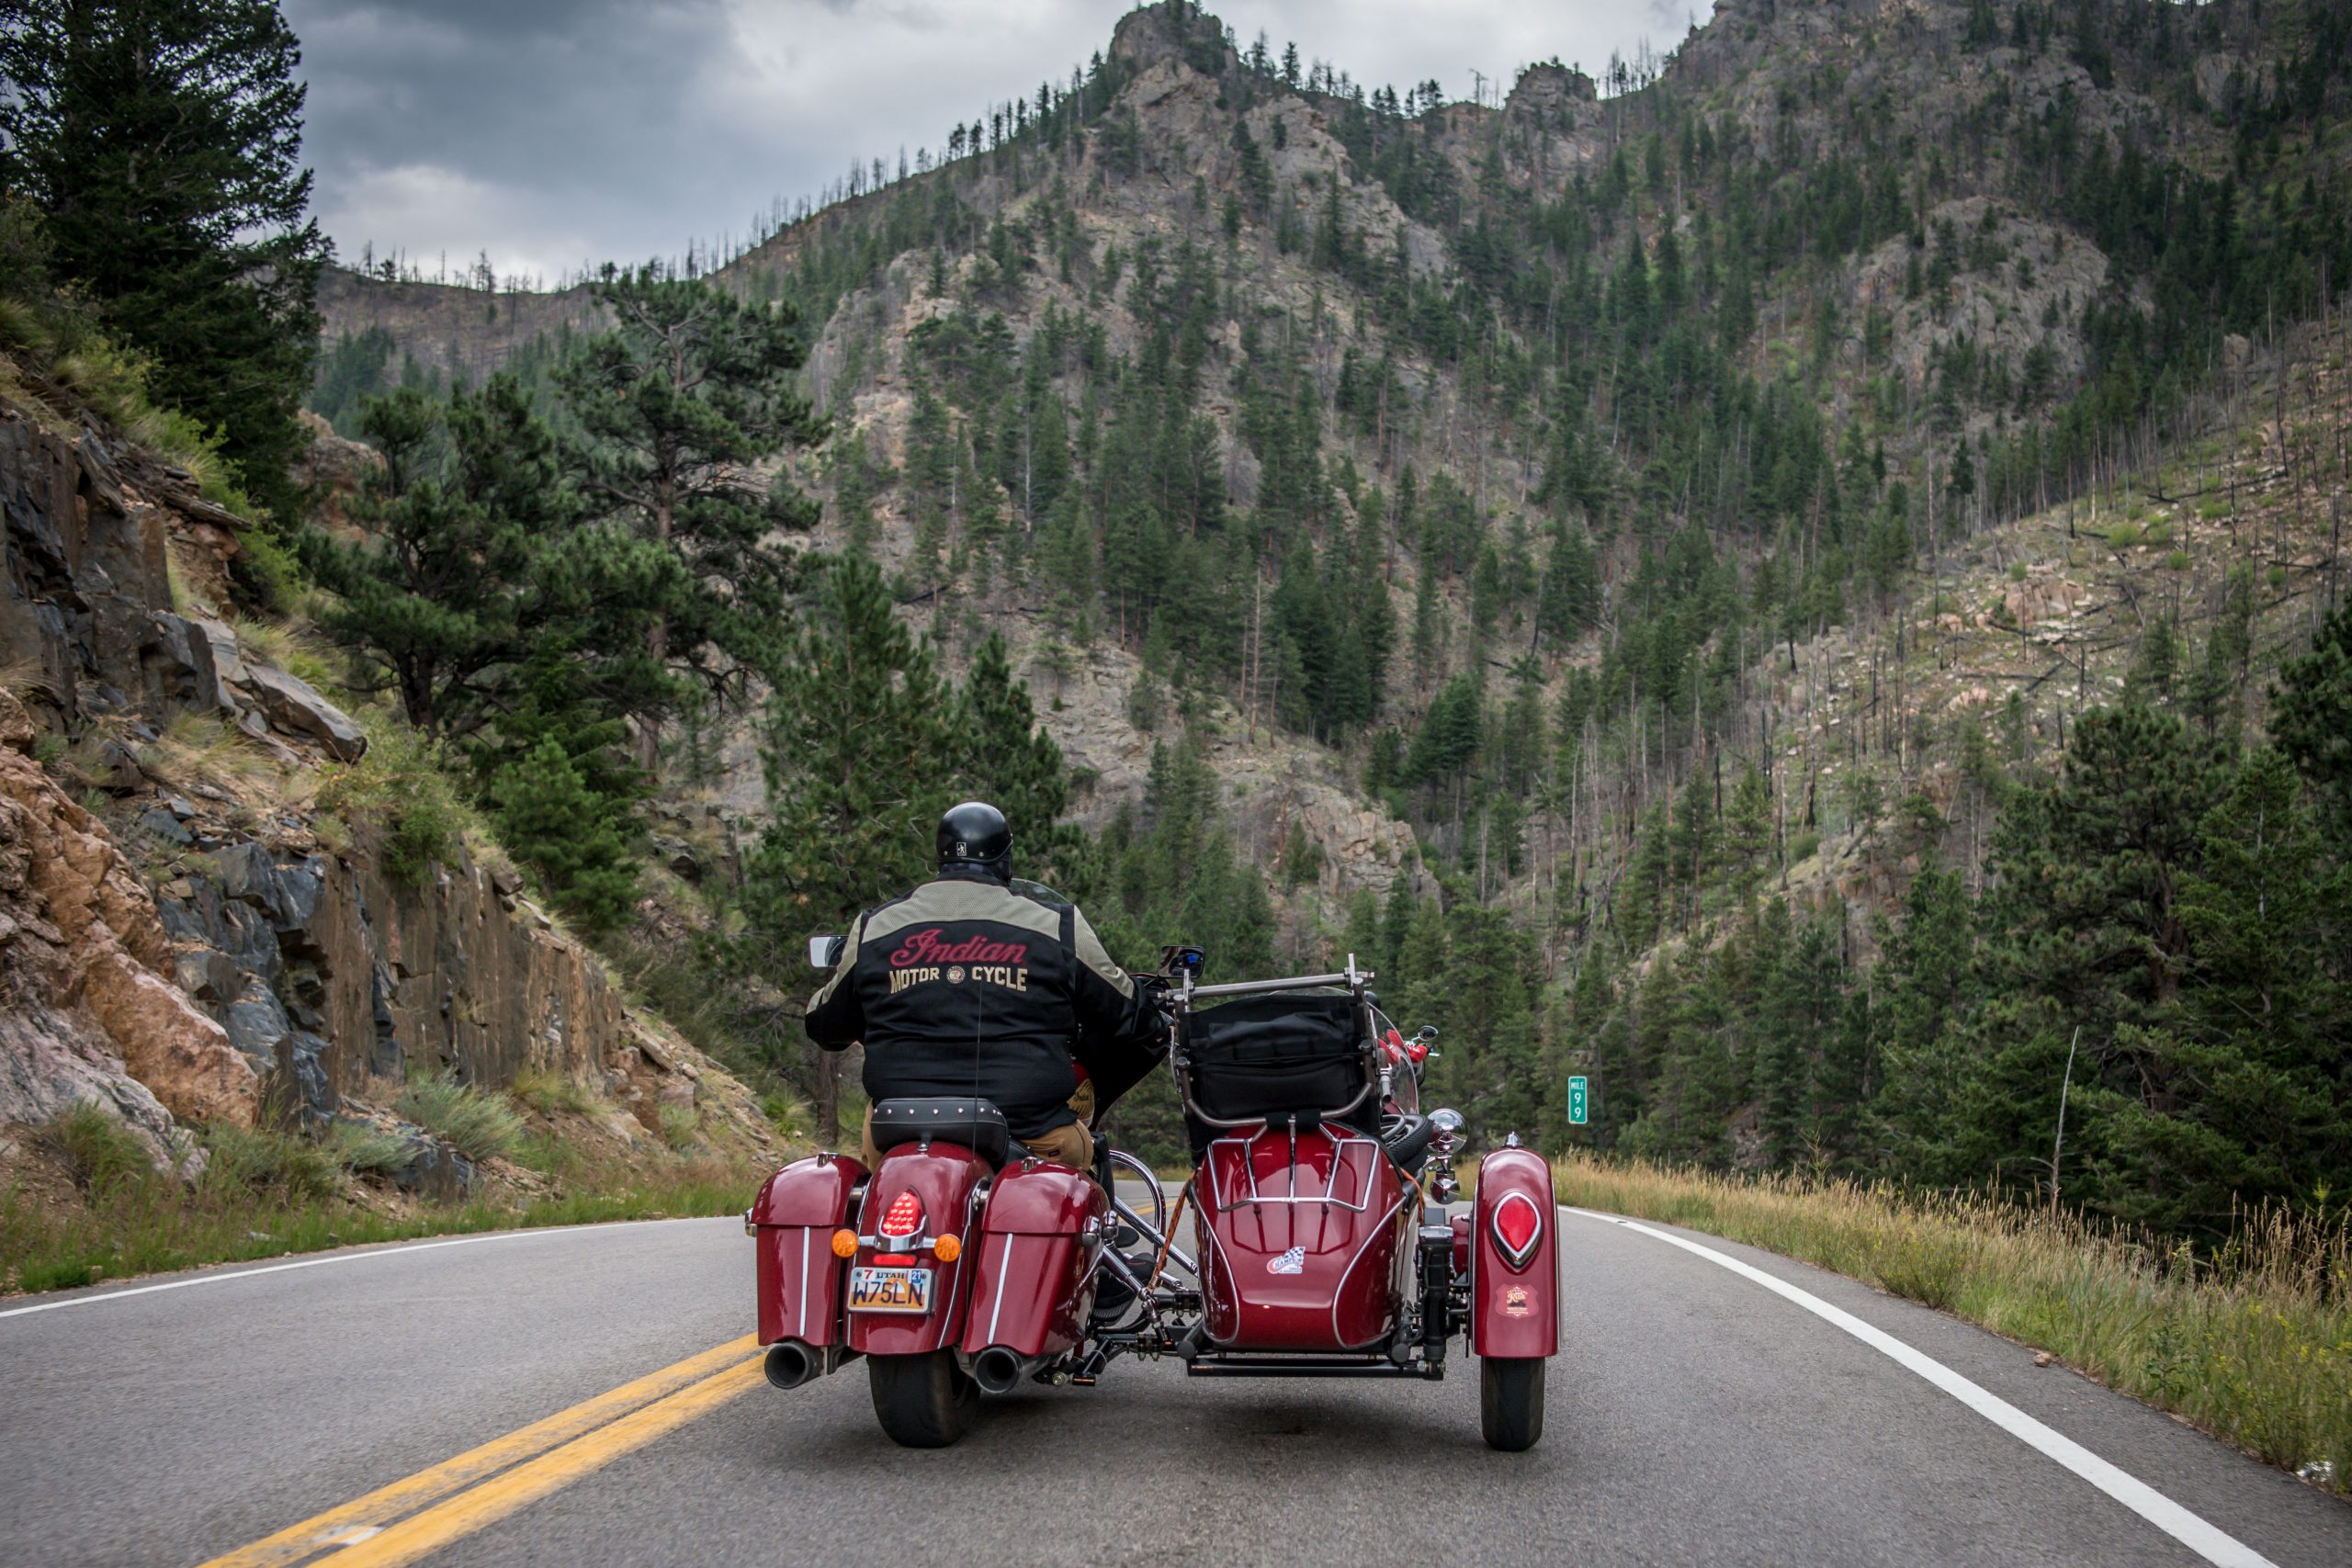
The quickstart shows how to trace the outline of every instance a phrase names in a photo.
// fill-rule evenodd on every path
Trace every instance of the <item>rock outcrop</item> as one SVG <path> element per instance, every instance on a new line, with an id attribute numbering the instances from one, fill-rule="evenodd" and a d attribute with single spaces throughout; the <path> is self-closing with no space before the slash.
<path id="1" fill-rule="evenodd" d="M 262 1077 L 223 1028 L 168 979 L 173 948 L 149 890 L 94 817 L 62 792 L 30 755 L 36 730 L 15 695 L 0 689 L 0 1122 L 42 1122 L 80 1101 L 109 1107 L 146 1137 L 158 1161 L 180 1157 L 170 1144 L 175 1117 L 253 1125 L 262 1106 Z"/>
<path id="2" fill-rule="evenodd" d="M 691 1108 L 707 1142 L 744 1151 L 768 1148 L 771 1132 L 747 1091 L 658 1021 L 630 1006 L 595 957 L 523 897 L 519 879 L 458 849 L 417 886 L 397 881 L 367 848 L 367 822 L 330 844 L 314 829 L 305 781 L 323 766 L 361 762 L 369 744 L 363 727 L 308 682 L 261 656 L 226 621 L 174 600 L 172 563 L 189 580 L 216 579 L 243 524 L 205 506 L 152 458 L 93 428 L 73 434 L 0 403 L 0 1124 L 43 1123 L 78 1102 L 109 1107 L 143 1137 L 160 1163 L 189 1157 L 178 1122 L 375 1120 L 413 1074 L 441 1074 L 495 1089 L 526 1068 L 561 1073 L 597 1092 L 650 1145 L 664 1134 L 663 1108 Z M 166 731 L 183 713 L 215 720 L 226 744 L 246 748 L 243 771 L 177 788 L 160 772 Z M 99 789 L 85 807 L 34 756 L 42 744 L 73 744 Z M 418 1184 L 440 1191 L 463 1187 L 473 1168 L 437 1146 L 421 1152 Z"/>

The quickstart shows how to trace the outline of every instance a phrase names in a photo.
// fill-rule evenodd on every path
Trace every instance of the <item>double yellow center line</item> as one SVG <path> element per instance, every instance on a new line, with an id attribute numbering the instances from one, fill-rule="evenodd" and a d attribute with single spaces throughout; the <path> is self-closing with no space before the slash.
<path id="1" fill-rule="evenodd" d="M 755 1337 L 747 1336 L 640 1378 L 208 1562 L 202 1568 L 282 1568 L 316 1558 L 338 1568 L 387 1568 L 412 1563 L 718 1408 L 763 1381 Z"/>

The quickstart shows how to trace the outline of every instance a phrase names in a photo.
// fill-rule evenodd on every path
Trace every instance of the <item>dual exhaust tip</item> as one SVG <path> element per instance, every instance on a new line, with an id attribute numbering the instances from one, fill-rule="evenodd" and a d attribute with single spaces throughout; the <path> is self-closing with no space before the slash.
<path id="1" fill-rule="evenodd" d="M 833 1364 L 828 1364 L 827 1354 L 797 1340 L 785 1340 L 770 1345 L 762 1362 L 766 1380 L 778 1390 L 788 1390 L 797 1388 L 835 1369 L 841 1361 L 852 1357 L 837 1352 Z"/>
<path id="2" fill-rule="evenodd" d="M 783 1340 L 769 1346 L 762 1363 L 766 1379 L 775 1389 L 795 1390 L 834 1369 L 826 1364 L 826 1355 L 797 1340 Z M 980 1352 L 971 1362 L 970 1375 L 980 1389 L 991 1394 L 1009 1393 L 1035 1374 L 1046 1364 L 1045 1357 L 1023 1357 L 1007 1347 L 993 1347 Z"/>
<path id="3" fill-rule="evenodd" d="M 1046 1357 L 1023 1357 L 1009 1348 L 999 1346 L 984 1349 L 972 1360 L 970 1376 L 983 1392 L 999 1395 L 1010 1393 L 1033 1377 L 1046 1363 Z"/>

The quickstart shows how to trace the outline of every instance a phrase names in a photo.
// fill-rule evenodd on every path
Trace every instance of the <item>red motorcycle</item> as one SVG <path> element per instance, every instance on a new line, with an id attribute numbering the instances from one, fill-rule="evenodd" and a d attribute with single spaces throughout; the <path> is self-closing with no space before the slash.
<path id="1" fill-rule="evenodd" d="M 1342 973 L 1200 986 L 1198 949 L 1168 949 L 1159 979 L 1172 1022 L 1170 1059 L 1195 1168 L 1171 1205 L 1149 1168 L 1097 1136 L 1091 1171 L 1039 1159 L 1019 1146 L 995 1106 L 978 1099 L 883 1100 L 873 1108 L 878 1170 L 845 1155 L 820 1154 L 777 1171 L 744 1216 L 757 1245 L 758 1334 L 770 1382 L 788 1390 L 865 1358 L 879 1424 L 901 1445 L 944 1447 L 963 1435 L 981 1393 L 1004 1394 L 1028 1381 L 1091 1386 L 1119 1355 L 1177 1358 L 1191 1376 L 1442 1377 L 1455 1335 L 1480 1361 L 1482 1432 L 1492 1448 L 1523 1451 L 1542 1436 L 1545 1363 L 1559 1348 L 1559 1262 L 1549 1166 L 1513 1137 L 1481 1160 L 1470 1212 L 1455 1212 L 1459 1114 L 1419 1111 L 1419 1087 L 1432 1030 L 1408 1039 L 1388 1022 L 1352 957 Z M 1157 1065 L 1094 1072 L 1099 1113 Z M 1150 1195 L 1140 1209 L 1120 1197 L 1114 1178 L 1124 1168 Z M 1176 1220 L 1192 1209 L 1192 1251 L 1176 1244 Z"/>

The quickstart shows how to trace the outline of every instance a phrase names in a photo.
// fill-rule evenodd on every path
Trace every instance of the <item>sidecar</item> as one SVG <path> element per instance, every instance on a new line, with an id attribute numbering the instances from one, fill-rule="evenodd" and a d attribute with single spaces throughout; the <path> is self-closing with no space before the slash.
<path id="1" fill-rule="evenodd" d="M 1463 1332 L 1480 1364 L 1484 1434 L 1493 1447 L 1521 1450 L 1541 1438 L 1545 1363 L 1558 1349 L 1559 1256 L 1549 1165 L 1515 1141 L 1482 1159 L 1471 1213 L 1451 1213 L 1458 1115 L 1419 1111 L 1419 1058 L 1380 1012 L 1369 981 L 1351 963 L 1340 975 L 1177 989 L 1172 1065 L 1196 1163 L 1191 1185 L 1202 1311 L 1185 1367 L 1193 1376 L 1443 1377 L 1451 1338 Z"/>
<path id="2" fill-rule="evenodd" d="M 893 1438 L 917 1447 L 956 1441 L 981 1393 L 1002 1393 L 1025 1382 L 1092 1386 L 1121 1355 L 1175 1359 L 1192 1377 L 1442 1378 L 1457 1335 L 1480 1363 L 1482 1433 L 1493 1448 L 1520 1451 L 1542 1436 L 1545 1364 L 1559 1348 L 1560 1260 L 1549 1166 L 1513 1137 L 1480 1160 L 1474 1202 L 1463 1206 L 1453 1168 L 1462 1120 L 1451 1111 L 1419 1111 L 1419 1087 L 1428 1032 L 1409 1042 L 1382 1016 L 1366 971 L 1198 986 L 1198 951 L 1170 948 L 1163 963 L 1172 1073 L 1185 1117 L 1194 1169 L 1171 1203 L 1148 1168 L 1101 1141 L 1087 1171 L 1029 1156 L 986 1100 L 882 1101 L 874 1109 L 880 1168 L 828 1153 L 777 1171 L 744 1218 L 757 1243 L 758 1330 L 773 1383 L 794 1388 L 863 1357 L 870 1361 L 876 1415 Z M 1141 1073 L 1095 1072 L 1102 1109 Z M 1177 1235 L 1183 1209 L 1192 1209 L 1189 1252 Z"/>

